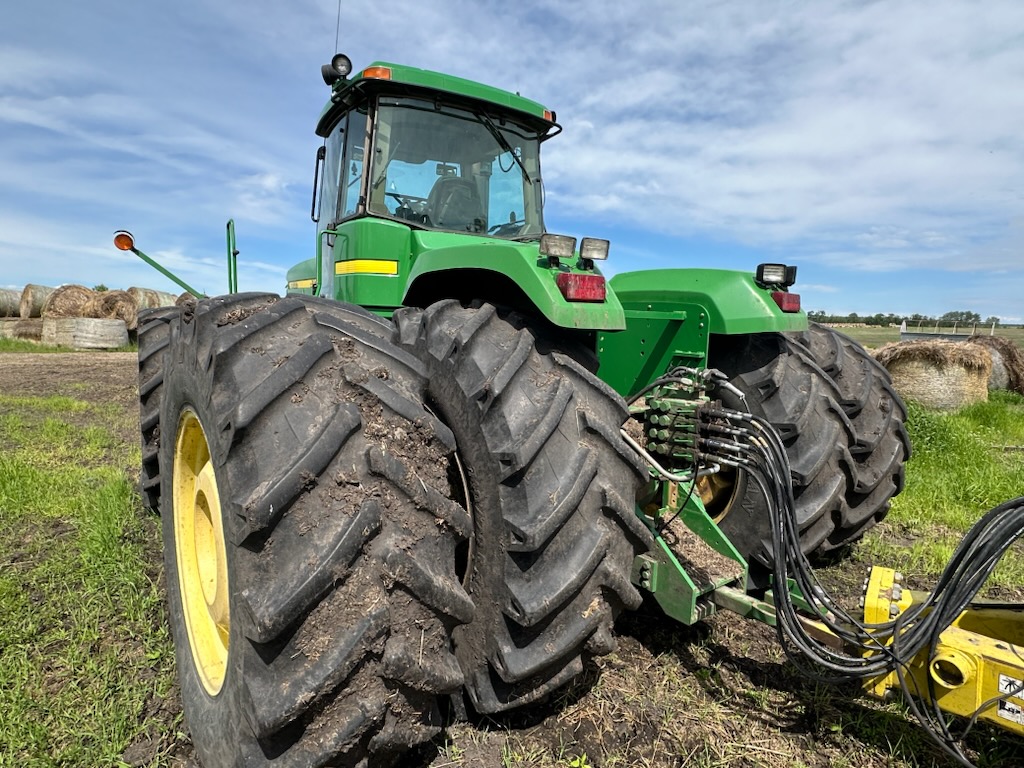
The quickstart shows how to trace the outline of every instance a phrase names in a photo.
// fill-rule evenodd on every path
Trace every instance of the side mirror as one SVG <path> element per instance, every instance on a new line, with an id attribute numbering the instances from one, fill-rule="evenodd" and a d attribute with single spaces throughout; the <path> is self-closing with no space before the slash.
<path id="1" fill-rule="evenodd" d="M 319 219 L 318 203 L 319 201 L 319 178 L 321 170 L 324 164 L 326 150 L 324 145 L 317 149 L 315 164 L 311 210 L 311 219 L 314 223 L 318 223 Z"/>

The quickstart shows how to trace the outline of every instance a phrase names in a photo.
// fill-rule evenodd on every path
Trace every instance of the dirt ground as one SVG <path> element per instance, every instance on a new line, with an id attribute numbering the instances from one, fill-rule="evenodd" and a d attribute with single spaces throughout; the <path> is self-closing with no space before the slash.
<path id="1" fill-rule="evenodd" d="M 443 735 L 403 762 L 413 768 L 449 768 L 453 766 L 568 766 L 572 768 L 710 766 L 837 768 L 926 767 L 944 768 L 956 764 L 932 746 L 899 704 L 882 705 L 859 696 L 856 686 L 833 687 L 817 684 L 798 675 L 786 661 L 771 628 L 724 613 L 691 628 L 676 624 L 648 610 L 620 618 L 618 651 L 592 663 L 578 680 L 554 699 L 526 713 L 453 723 Z M 0 357 L 0 392 L 9 395 L 49 396 L 58 394 L 125 408 L 127 426 L 119 429 L 125 441 L 137 441 L 136 357 L 131 353 L 98 354 L 5 354 Z M 155 701 L 139 719 L 153 718 L 164 726 L 163 733 L 151 730 L 125 750 L 125 763 L 146 766 L 160 753 L 165 765 L 194 766 L 189 743 L 175 735 L 180 701 Z M 1024 744 L 982 724 L 973 731 L 967 746 L 979 766 L 1024 766 Z M 867 566 L 848 556 L 825 569 L 825 581 L 845 595 L 856 596 Z M 158 526 L 153 524 L 152 559 L 159 569 Z"/>

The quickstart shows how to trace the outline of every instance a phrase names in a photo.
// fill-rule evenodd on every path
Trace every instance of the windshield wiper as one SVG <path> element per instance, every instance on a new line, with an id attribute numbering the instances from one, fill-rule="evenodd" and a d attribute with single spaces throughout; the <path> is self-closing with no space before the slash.
<path id="1" fill-rule="evenodd" d="M 521 171 L 523 179 L 529 184 L 533 184 L 524 165 L 511 146 L 490 118 L 484 112 L 475 112 L 474 114 L 487 129 L 498 143 L 500 148 L 511 155 L 513 159 L 519 167 Z"/>
<path id="2" fill-rule="evenodd" d="M 373 182 L 371 189 L 375 190 L 386 178 L 387 171 L 391 161 L 395 156 L 402 143 L 400 140 L 395 145 L 394 149 L 389 151 L 388 157 L 384 165 L 379 174 Z"/>

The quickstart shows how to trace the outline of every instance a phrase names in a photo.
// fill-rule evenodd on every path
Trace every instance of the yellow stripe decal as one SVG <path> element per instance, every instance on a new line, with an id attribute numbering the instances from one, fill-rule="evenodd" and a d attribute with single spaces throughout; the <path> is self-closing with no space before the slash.
<path id="1" fill-rule="evenodd" d="M 353 259 L 355 260 L 340 261 L 336 263 L 336 274 L 340 275 L 359 274 L 368 274 L 397 275 L 398 271 L 398 262 L 389 260 L 361 259 Z"/>
<path id="2" fill-rule="evenodd" d="M 306 280 L 293 281 L 288 283 L 288 288 L 292 289 L 311 288 L 315 285 L 315 280 L 311 279 L 304 279 Z"/>

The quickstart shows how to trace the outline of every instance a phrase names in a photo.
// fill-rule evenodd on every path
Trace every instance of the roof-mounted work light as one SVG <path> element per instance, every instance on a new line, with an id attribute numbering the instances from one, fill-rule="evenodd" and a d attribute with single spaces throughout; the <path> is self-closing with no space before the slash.
<path id="1" fill-rule="evenodd" d="M 344 54 L 338 53 L 332 59 L 330 64 L 326 64 L 322 66 L 321 71 L 324 81 L 327 85 L 332 86 L 341 80 L 344 80 L 352 72 L 352 64 L 350 59 Z"/>

